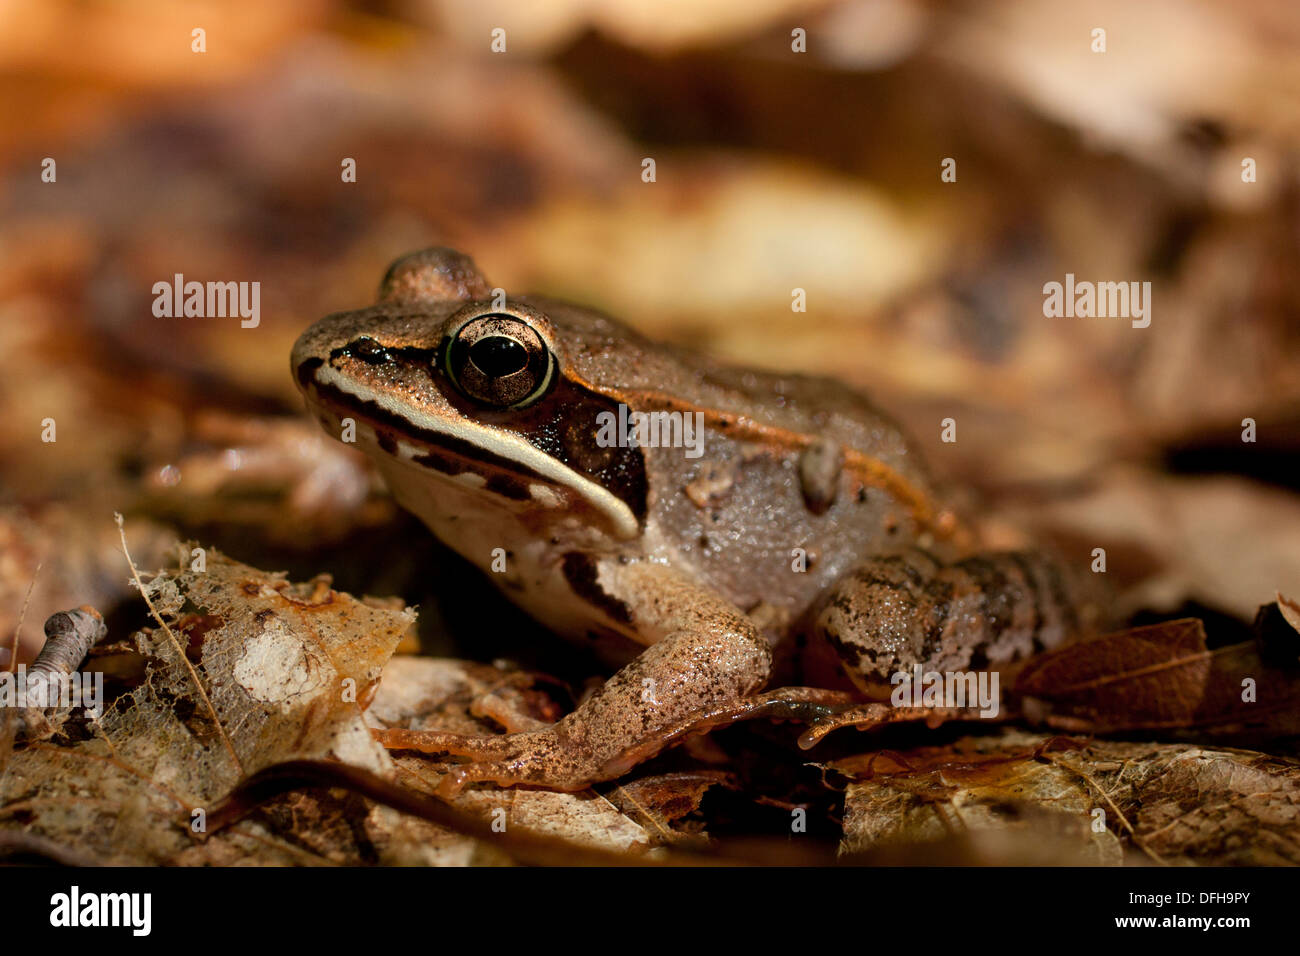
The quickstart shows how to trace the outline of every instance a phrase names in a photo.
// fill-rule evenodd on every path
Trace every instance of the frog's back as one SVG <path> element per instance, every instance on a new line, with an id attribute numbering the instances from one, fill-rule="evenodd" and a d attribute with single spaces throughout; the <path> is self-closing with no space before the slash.
<path id="1" fill-rule="evenodd" d="M 676 447 L 645 449 L 652 494 L 646 522 L 645 548 L 654 558 L 682 567 L 748 611 L 766 607 L 777 630 L 797 617 L 823 589 L 866 556 L 894 551 L 925 539 L 935 527 L 937 511 L 931 479 L 917 451 L 898 426 L 858 391 L 831 379 L 734 367 L 687 349 L 654 344 L 605 316 L 557 303 L 533 301 L 554 320 L 560 341 L 581 343 L 565 353 L 571 372 L 605 394 L 619 395 L 632 411 L 698 413 L 704 434 L 690 455 Z"/>

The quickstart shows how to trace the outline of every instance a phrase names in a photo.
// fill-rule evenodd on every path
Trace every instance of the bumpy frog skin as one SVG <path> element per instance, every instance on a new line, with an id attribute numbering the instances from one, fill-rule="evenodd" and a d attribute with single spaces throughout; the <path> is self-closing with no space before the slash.
<path id="1" fill-rule="evenodd" d="M 328 316 L 305 331 L 293 349 L 292 368 L 310 409 L 336 438 L 351 419 L 357 445 L 373 458 L 396 498 L 449 546 L 485 570 L 506 596 L 561 635 L 643 650 L 578 707 L 554 726 L 484 737 L 389 731 L 389 745 L 469 756 L 448 779 L 452 790 L 474 780 L 574 790 L 617 776 L 655 751 L 694 715 L 717 711 L 761 690 L 773 673 L 773 651 L 800 635 L 834 651 L 852 685 L 871 696 L 888 690 L 890 675 L 914 666 L 950 671 L 993 667 L 1062 642 L 1079 628 L 1062 571 L 1035 551 L 959 557 L 957 521 L 941 507 L 914 445 L 860 394 L 834 381 L 729 367 L 685 350 L 655 344 L 599 312 L 530 296 L 494 302 L 491 287 L 467 256 L 435 248 L 404 257 L 389 268 L 377 306 Z M 698 414 L 704 428 L 697 448 L 609 445 L 600 427 L 623 412 Z M 491 572 L 495 548 L 506 552 L 505 571 Z"/>

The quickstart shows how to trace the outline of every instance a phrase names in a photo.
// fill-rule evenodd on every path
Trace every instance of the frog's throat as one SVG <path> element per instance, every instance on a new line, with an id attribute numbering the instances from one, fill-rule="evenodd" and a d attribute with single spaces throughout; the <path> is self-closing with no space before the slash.
<path id="1" fill-rule="evenodd" d="M 343 408 L 362 420 L 377 434 L 385 430 L 396 431 L 407 444 L 454 455 L 471 463 L 483 462 L 517 475 L 529 476 L 572 490 L 610 520 L 615 536 L 629 541 L 640 533 L 639 522 L 630 507 L 610 491 L 561 463 L 517 436 L 484 426 L 420 413 L 386 395 L 360 388 L 327 366 L 319 366 L 307 386 L 309 399 L 336 415 Z M 419 462 L 402 459 L 403 463 L 419 466 Z M 381 454 L 394 454 L 381 448 Z"/>

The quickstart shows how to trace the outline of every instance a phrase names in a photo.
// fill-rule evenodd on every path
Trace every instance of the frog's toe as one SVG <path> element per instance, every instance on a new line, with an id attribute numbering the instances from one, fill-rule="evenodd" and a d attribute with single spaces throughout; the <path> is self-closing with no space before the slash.
<path id="1" fill-rule="evenodd" d="M 540 730 L 494 735 L 466 735 L 446 732 L 392 729 L 372 731 L 376 739 L 389 750 L 408 750 L 431 754 L 446 754 L 470 758 L 469 762 L 451 767 L 438 788 L 444 796 L 452 796 L 471 783 L 490 783 L 505 787 L 520 785 L 536 785 L 558 790 L 574 791 L 584 789 L 596 780 L 608 775 L 592 754 L 576 742 L 548 727 Z"/>
<path id="2" fill-rule="evenodd" d="M 438 790 L 445 796 L 453 796 L 470 783 L 489 783 L 504 787 L 531 785 L 564 791 L 582 790 L 606 776 L 590 755 L 552 730 L 501 735 L 490 739 L 500 742 L 496 760 L 476 760 L 450 768 Z"/>
<path id="3" fill-rule="evenodd" d="M 563 781 L 530 769 L 525 761 L 509 760 L 494 762 L 471 762 L 451 768 L 443 777 L 438 787 L 439 794 L 446 798 L 454 797 L 471 784 L 485 783 L 503 787 L 511 787 L 523 784 L 545 784 L 549 789 L 564 790 L 577 790 L 586 788 L 585 782 L 579 781 L 570 786 L 565 786 Z"/>

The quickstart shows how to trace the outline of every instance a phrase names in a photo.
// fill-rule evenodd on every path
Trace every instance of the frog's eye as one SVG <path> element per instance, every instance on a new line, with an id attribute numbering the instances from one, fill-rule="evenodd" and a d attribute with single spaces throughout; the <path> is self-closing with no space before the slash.
<path id="1" fill-rule="evenodd" d="M 493 313 L 474 317 L 460 325 L 452 334 L 445 353 L 446 370 L 457 387 L 472 399 L 499 408 L 520 407 L 534 402 L 544 394 L 553 379 L 554 357 L 541 335 L 525 322 L 511 315 Z"/>

